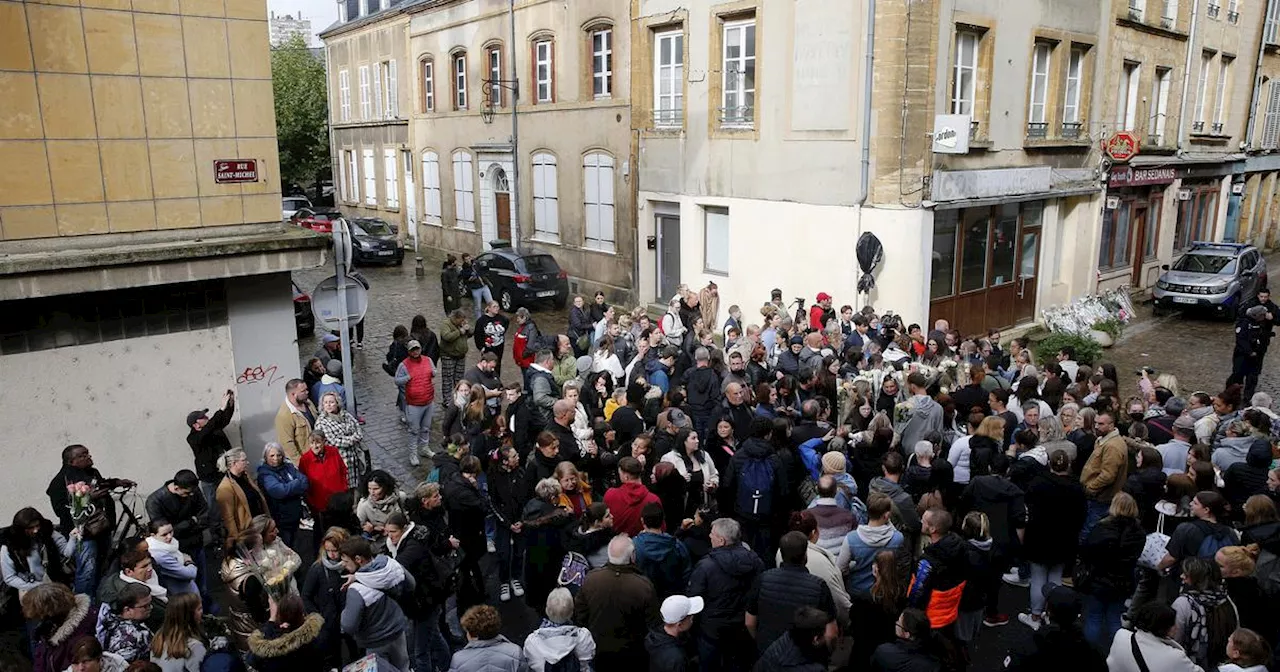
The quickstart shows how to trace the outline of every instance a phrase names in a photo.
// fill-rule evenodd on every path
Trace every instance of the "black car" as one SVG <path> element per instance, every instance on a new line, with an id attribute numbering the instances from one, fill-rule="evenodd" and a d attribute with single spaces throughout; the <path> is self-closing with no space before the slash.
<path id="1" fill-rule="evenodd" d="M 528 306 L 539 301 L 548 301 L 561 310 L 566 306 L 569 296 L 568 275 L 550 254 L 532 249 L 516 252 L 508 246 L 499 246 L 474 258 L 474 267 L 489 285 L 493 296 L 504 312 L 510 312 L 521 306 Z M 463 296 L 471 295 L 464 287 Z"/>
<path id="2" fill-rule="evenodd" d="M 311 297 L 307 293 L 302 291 L 296 283 L 291 281 L 292 289 L 292 296 L 296 326 L 299 336 L 304 336 L 313 333 L 315 326 L 315 319 L 312 310 Z"/>
<path id="3" fill-rule="evenodd" d="M 404 251 L 392 226 L 383 220 L 376 218 L 352 218 L 347 220 L 353 237 L 352 247 L 355 264 L 381 264 L 392 263 L 398 265 L 402 264 L 404 257 Z"/>

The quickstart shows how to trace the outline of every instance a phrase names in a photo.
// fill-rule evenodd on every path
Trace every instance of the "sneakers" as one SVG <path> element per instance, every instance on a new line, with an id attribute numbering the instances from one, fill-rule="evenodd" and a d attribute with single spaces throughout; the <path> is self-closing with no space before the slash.
<path id="1" fill-rule="evenodd" d="M 983 617 L 983 625 L 987 627 L 999 627 L 1007 625 L 1009 622 L 1009 616 L 1005 614 L 998 614 L 994 616 Z"/>
<path id="2" fill-rule="evenodd" d="M 496 547 L 493 540 L 490 538 L 487 542 L 487 553 L 496 553 Z M 506 587 L 506 584 L 503 585 Z"/>
<path id="3" fill-rule="evenodd" d="M 525 594 L 525 590 L 522 585 L 520 581 L 513 579 L 510 583 L 511 589 L 515 596 L 519 597 L 523 597 Z"/>
<path id="4" fill-rule="evenodd" d="M 421 460 L 417 451 L 413 450 L 410 454 L 409 458 L 409 462 L 411 466 L 415 467 L 420 466 Z"/>
<path id="5" fill-rule="evenodd" d="M 501 602 L 508 602 L 511 598 L 512 590 L 511 585 L 507 583 L 503 583 L 500 587 L 500 598 Z"/>
<path id="6" fill-rule="evenodd" d="M 1016 569 L 1014 569 L 1002 575 L 1003 582 L 1012 586 L 1021 587 L 1025 588 L 1029 586 L 1029 580 L 1020 578 Z"/>
<path id="7" fill-rule="evenodd" d="M 1017 616 L 1019 621 L 1033 630 L 1038 631 L 1043 624 L 1043 620 L 1035 618 L 1031 613 L 1021 613 Z"/>
<path id="8" fill-rule="evenodd" d="M 356 348 L 359 350 L 363 350 L 363 343 L 364 342 L 360 341 L 356 343 Z"/>
<path id="9" fill-rule="evenodd" d="M 363 415 L 358 415 L 357 418 L 358 424 L 362 426 L 366 424 L 366 421 Z"/>

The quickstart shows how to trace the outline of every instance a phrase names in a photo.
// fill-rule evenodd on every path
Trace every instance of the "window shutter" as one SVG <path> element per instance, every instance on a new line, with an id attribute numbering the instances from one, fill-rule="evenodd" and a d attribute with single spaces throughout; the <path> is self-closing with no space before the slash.
<path id="1" fill-rule="evenodd" d="M 389 66 L 389 88 L 387 93 L 391 118 L 398 118 L 398 85 L 397 60 L 391 60 Z"/>
<path id="2" fill-rule="evenodd" d="M 385 116 L 383 107 L 382 88 L 382 84 L 383 68 L 382 64 L 375 65 L 373 81 L 373 106 L 375 118 L 381 118 Z"/>

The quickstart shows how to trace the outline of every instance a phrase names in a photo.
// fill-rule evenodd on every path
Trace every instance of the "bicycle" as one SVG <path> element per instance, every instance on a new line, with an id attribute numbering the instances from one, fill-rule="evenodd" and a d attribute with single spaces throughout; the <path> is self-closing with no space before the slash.
<path id="1" fill-rule="evenodd" d="M 119 486 L 108 489 L 108 495 L 118 502 L 119 510 L 111 537 L 111 550 L 105 558 L 107 564 L 119 557 L 129 550 L 124 544 L 127 539 L 147 536 L 147 530 L 145 514 L 145 504 L 141 517 L 137 512 L 138 503 L 143 500 L 137 493 L 137 484 L 129 486 Z"/>

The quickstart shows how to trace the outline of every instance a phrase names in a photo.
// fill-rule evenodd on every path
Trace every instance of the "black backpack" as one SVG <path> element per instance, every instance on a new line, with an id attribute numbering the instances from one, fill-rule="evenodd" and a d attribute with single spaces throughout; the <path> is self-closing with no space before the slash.
<path id="1" fill-rule="evenodd" d="M 740 515 L 755 519 L 765 518 L 772 514 L 772 500 L 774 488 L 775 465 L 771 457 L 766 456 L 762 458 L 747 458 L 742 468 L 737 489 L 737 511 Z"/>

